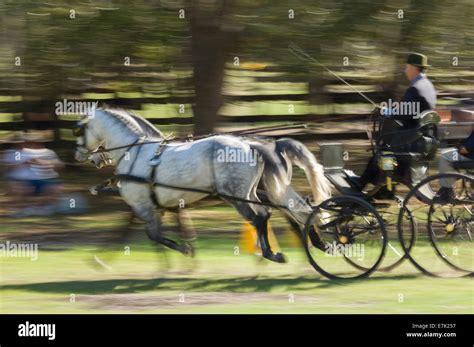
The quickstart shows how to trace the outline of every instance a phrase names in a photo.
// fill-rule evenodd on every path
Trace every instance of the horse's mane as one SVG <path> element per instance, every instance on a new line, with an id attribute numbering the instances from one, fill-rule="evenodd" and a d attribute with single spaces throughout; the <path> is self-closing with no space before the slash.
<path id="1" fill-rule="evenodd" d="M 110 115 L 122 122 L 125 126 L 138 135 L 147 135 L 153 137 L 164 137 L 164 135 L 147 120 L 137 115 L 133 114 L 128 111 L 122 109 L 116 108 L 101 108 L 99 109 Z"/>
<path id="2" fill-rule="evenodd" d="M 140 125 L 142 129 L 146 134 L 147 135 L 151 137 L 164 137 L 164 134 L 154 126 L 154 125 L 144 118 L 135 114 L 131 113 L 130 112 L 130 116 Z"/>

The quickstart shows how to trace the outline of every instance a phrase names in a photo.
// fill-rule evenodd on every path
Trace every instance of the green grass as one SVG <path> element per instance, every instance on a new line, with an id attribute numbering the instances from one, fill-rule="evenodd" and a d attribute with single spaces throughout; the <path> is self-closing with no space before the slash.
<path id="1" fill-rule="evenodd" d="M 130 245 L 130 255 L 125 255 L 120 246 L 76 246 L 62 250 L 49 250 L 40 248 L 38 260 L 32 261 L 27 258 L 1 258 L 0 312 L 5 313 L 151 313 L 402 313 L 473 313 L 473 280 L 461 278 L 451 279 L 439 279 L 423 277 L 407 263 L 389 273 L 377 273 L 369 279 L 344 281 L 327 280 L 314 271 L 308 263 L 302 250 L 290 246 L 280 234 L 281 245 L 289 259 L 289 264 L 274 264 L 247 253 L 234 254 L 234 247 L 240 245 L 236 234 L 227 236 L 205 236 L 200 239 L 198 253 L 195 259 L 186 258 L 171 251 L 159 250 L 138 235 Z M 93 255 L 97 255 L 111 268 L 106 270 L 93 261 Z M 71 295 L 75 295 L 75 301 L 71 302 Z"/>

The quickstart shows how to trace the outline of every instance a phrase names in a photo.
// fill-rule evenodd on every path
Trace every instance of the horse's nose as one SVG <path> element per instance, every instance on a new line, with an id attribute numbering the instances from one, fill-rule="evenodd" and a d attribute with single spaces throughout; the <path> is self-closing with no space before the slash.
<path id="1" fill-rule="evenodd" d="M 99 160 L 94 156 L 93 155 L 90 159 L 90 161 L 92 164 L 98 168 L 101 168 L 102 166 L 102 162 Z"/>

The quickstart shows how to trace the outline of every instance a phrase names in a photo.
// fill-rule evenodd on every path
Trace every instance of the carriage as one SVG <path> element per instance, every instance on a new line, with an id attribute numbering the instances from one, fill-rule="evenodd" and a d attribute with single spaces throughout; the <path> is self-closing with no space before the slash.
<path id="1" fill-rule="evenodd" d="M 426 111 L 419 116 L 419 125 L 416 129 L 404 130 L 395 120 L 374 116 L 370 134 L 371 140 L 371 150 L 378 166 L 379 172 L 373 184 L 366 190 L 362 190 L 355 183 L 355 173 L 344 168 L 346 153 L 341 143 L 320 143 L 322 163 L 325 169 L 325 174 L 341 196 L 322 204 L 316 209 L 318 213 L 325 212 L 336 216 L 331 222 L 318 226 L 320 237 L 335 248 L 339 248 L 338 257 L 323 255 L 312 248 L 310 242 L 305 242 L 306 252 L 312 265 L 325 276 L 331 278 L 355 278 L 366 277 L 376 270 L 385 271 L 392 270 L 408 258 L 419 270 L 429 275 L 444 275 L 446 271 L 437 273 L 428 270 L 430 263 L 422 264 L 423 254 L 412 254 L 419 234 L 418 229 L 428 231 L 422 234 L 420 244 L 429 242 L 441 260 L 457 273 L 464 275 L 472 275 L 473 262 L 471 226 L 473 218 L 472 213 L 472 196 L 473 176 L 456 173 L 428 176 L 428 162 L 436 153 L 438 137 L 437 128 L 440 118 L 435 111 Z M 457 201 L 453 204 L 442 203 L 436 199 L 441 180 L 450 179 L 456 188 Z M 472 162 L 463 161 L 458 163 L 458 170 L 472 170 Z M 419 152 L 411 152 L 408 144 L 416 141 Z M 344 249 L 356 248 L 348 254 Z"/>

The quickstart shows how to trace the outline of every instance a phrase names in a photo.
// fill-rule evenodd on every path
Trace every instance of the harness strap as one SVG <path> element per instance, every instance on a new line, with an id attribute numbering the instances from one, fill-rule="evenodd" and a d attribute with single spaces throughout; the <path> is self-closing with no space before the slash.
<path id="1" fill-rule="evenodd" d="M 154 191 L 154 187 L 151 183 L 150 195 L 151 199 L 156 206 L 158 207 L 160 206 L 158 200 L 158 199 Z M 157 166 L 158 165 L 152 167 L 152 168 L 150 180 L 153 181 L 153 179 L 155 176 Z"/>
<path id="2" fill-rule="evenodd" d="M 129 152 L 130 148 L 131 148 L 137 144 L 140 140 L 140 138 L 139 138 L 131 144 L 127 146 L 127 148 L 118 160 L 116 164 L 116 168 L 123 159 L 128 152 Z M 107 152 L 110 150 L 103 150 L 99 152 Z"/>
<path id="3" fill-rule="evenodd" d="M 215 192 L 202 189 L 195 188 L 181 187 L 158 182 L 145 178 L 132 175 L 124 174 L 117 174 L 113 176 L 120 180 L 127 180 L 139 183 L 148 184 L 152 186 L 157 186 L 170 189 L 184 191 L 200 193 L 212 196 L 216 196 L 224 199 L 266 206 L 271 207 L 275 207 L 284 209 L 289 210 L 288 206 L 274 204 L 267 202 L 258 201 L 246 199 L 225 194 L 214 191 Z"/>
<path id="4" fill-rule="evenodd" d="M 142 148 L 144 147 L 140 146 L 139 145 L 137 152 L 133 161 L 129 168 L 128 173 L 129 174 L 131 174 L 133 171 L 133 169 L 140 153 Z"/>
<path id="5" fill-rule="evenodd" d="M 140 146 L 150 144 L 163 144 L 168 142 L 174 138 L 164 138 L 154 141 L 146 141 L 138 143 L 137 142 L 141 139 L 139 138 L 138 140 L 133 143 L 125 145 L 109 148 L 104 148 L 99 151 L 102 152 L 110 152 L 128 147 L 128 149 L 135 146 Z M 91 151 L 94 153 L 100 152 L 98 151 L 100 150 L 96 151 Z"/>

